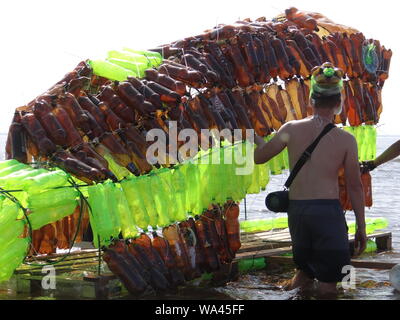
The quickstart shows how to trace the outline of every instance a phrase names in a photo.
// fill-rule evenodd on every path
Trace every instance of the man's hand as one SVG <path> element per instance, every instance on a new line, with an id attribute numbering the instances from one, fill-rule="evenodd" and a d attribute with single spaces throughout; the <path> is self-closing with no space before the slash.
<path id="1" fill-rule="evenodd" d="M 357 231 L 355 235 L 354 245 L 355 249 L 354 255 L 356 256 L 360 255 L 365 251 L 367 243 L 367 239 L 365 227 L 363 228 L 358 228 L 357 226 Z"/>
<path id="2" fill-rule="evenodd" d="M 374 170 L 377 166 L 374 161 L 364 161 L 360 163 L 361 168 L 361 172 L 363 173 L 366 173 Z"/>

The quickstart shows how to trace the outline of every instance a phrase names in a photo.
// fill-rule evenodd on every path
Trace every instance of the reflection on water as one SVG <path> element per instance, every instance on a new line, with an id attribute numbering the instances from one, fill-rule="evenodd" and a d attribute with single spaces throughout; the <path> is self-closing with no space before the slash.
<path id="1" fill-rule="evenodd" d="M 293 275 L 293 271 L 280 272 L 273 274 L 269 274 L 265 271 L 261 271 L 240 276 L 238 280 L 222 287 L 212 288 L 193 288 L 183 289 L 176 293 L 163 297 L 167 299 L 239 299 L 262 300 L 279 300 L 312 298 L 314 297 L 303 297 L 296 291 L 285 292 L 282 288 L 283 284 Z M 373 194 L 374 206 L 366 211 L 366 217 L 384 217 L 388 219 L 389 223 L 388 231 L 393 232 L 393 251 L 382 253 L 377 256 L 366 255 L 361 258 L 383 260 L 400 263 L 400 235 L 398 231 L 400 227 L 400 159 L 397 159 L 372 172 Z M 361 300 L 376 299 L 389 300 L 393 299 L 400 300 L 400 293 L 394 291 L 389 282 L 389 271 L 382 271 L 362 269 L 357 269 L 357 289 L 353 291 L 348 291 L 341 294 L 338 299 L 350 300 L 355 299 Z M 247 213 L 244 209 L 244 203 L 241 204 L 241 219 L 245 219 L 245 215 L 249 219 L 273 218 L 285 215 L 269 212 L 265 207 L 264 200 L 267 193 L 281 189 L 288 175 L 284 174 L 279 176 L 273 176 L 267 190 L 261 194 L 248 196 L 246 200 Z M 395 136 L 378 137 L 378 154 L 400 138 Z M 9 291 L 0 288 L 0 299 L 29 299 L 30 296 L 14 295 Z M 6 135 L 0 135 L 0 150 L 4 150 Z M 346 218 L 350 221 L 354 221 L 354 213 L 348 213 Z M 0 153 L 0 160 L 4 159 L 4 153 Z"/>

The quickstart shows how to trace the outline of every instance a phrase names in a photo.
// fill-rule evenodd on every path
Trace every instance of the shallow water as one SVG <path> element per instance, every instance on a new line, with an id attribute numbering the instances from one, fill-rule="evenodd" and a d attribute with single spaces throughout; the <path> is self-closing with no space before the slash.
<path id="1" fill-rule="evenodd" d="M 281 270 L 272 274 L 265 271 L 254 272 L 240 276 L 238 280 L 221 287 L 209 288 L 191 288 L 183 289 L 174 294 L 170 294 L 160 298 L 167 299 L 199 299 L 203 300 L 224 299 L 273 300 L 315 299 L 313 297 L 303 297 L 296 291 L 287 292 L 281 289 L 284 281 L 289 279 L 293 274 L 293 270 Z M 387 231 L 391 231 L 393 235 L 393 251 L 378 254 L 377 256 L 365 255 L 360 258 L 396 262 L 400 263 L 400 184 L 400 159 L 397 159 L 372 172 L 373 196 L 374 204 L 372 208 L 366 210 L 366 217 L 384 217 L 388 219 L 389 225 Z M 337 298 L 343 300 L 400 300 L 400 293 L 395 291 L 389 282 L 389 271 L 382 271 L 362 269 L 356 269 L 356 290 L 344 292 Z M 272 176 L 266 191 L 260 194 L 246 196 L 246 211 L 244 201 L 241 205 L 241 219 L 253 219 L 274 218 L 286 215 L 269 212 L 265 207 L 264 200 L 267 193 L 281 189 L 289 174 L 285 173 L 279 176 Z M 398 140 L 400 136 L 378 136 L 378 155 L 393 143 Z M 21 295 L 15 296 L 14 292 L 0 290 L 0 299 L 33 299 L 27 295 Z M 0 150 L 3 151 L 6 137 L 5 135 L 0 135 Z M 354 221 L 354 214 L 350 212 L 346 214 L 348 221 Z M 0 153 L 0 160 L 4 160 L 4 153 Z M 47 299 L 52 297 L 42 297 Z"/>

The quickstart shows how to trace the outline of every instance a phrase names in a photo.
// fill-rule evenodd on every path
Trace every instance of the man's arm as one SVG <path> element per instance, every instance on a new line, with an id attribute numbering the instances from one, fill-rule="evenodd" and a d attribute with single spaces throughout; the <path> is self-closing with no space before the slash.
<path id="1" fill-rule="evenodd" d="M 347 189 L 354 212 L 355 212 L 357 229 L 355 237 L 355 247 L 358 248 L 358 254 L 360 254 L 364 251 L 366 247 L 366 243 L 365 216 L 365 204 L 363 186 L 361 181 L 360 170 L 358 160 L 358 154 L 357 143 L 354 137 L 348 136 L 349 141 L 344 163 L 345 176 Z"/>
<path id="2" fill-rule="evenodd" d="M 289 130 L 290 123 L 286 123 L 286 124 L 282 126 L 276 134 L 270 141 L 266 143 L 262 138 L 256 135 L 254 141 L 257 147 L 254 153 L 254 160 L 256 164 L 262 164 L 267 162 L 275 156 L 279 154 L 286 147 L 289 140 L 289 134 L 288 130 Z"/>
<path id="3" fill-rule="evenodd" d="M 400 140 L 393 144 L 387 149 L 378 157 L 373 161 L 373 162 L 376 167 L 382 164 L 392 160 L 400 155 Z"/>

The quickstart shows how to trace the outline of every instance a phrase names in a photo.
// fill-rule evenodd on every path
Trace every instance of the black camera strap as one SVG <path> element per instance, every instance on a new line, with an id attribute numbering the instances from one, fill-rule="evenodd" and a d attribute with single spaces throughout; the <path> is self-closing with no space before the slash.
<path id="1" fill-rule="evenodd" d="M 320 141 L 323 137 L 324 136 L 334 128 L 336 127 L 332 122 L 325 127 L 321 133 L 315 140 L 306 150 L 302 155 L 296 164 L 291 173 L 284 186 L 288 190 L 290 186 L 301 169 L 309 159 L 310 158 L 312 153 L 315 149 Z"/>

